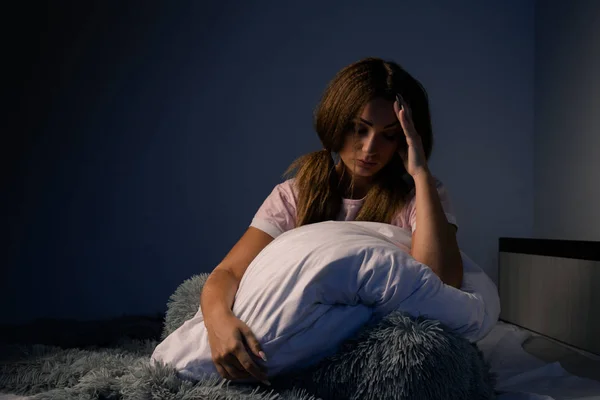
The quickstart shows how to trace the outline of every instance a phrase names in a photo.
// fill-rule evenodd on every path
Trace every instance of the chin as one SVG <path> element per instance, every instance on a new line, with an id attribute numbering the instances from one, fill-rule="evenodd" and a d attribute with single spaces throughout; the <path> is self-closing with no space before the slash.
<path id="1" fill-rule="evenodd" d="M 371 178 L 375 176 L 381 169 L 380 168 L 376 169 L 365 169 L 358 167 L 357 166 L 355 170 L 352 174 L 356 177 L 365 178 Z"/>
<path id="2" fill-rule="evenodd" d="M 370 168 L 365 168 L 351 162 L 350 163 L 342 162 L 345 166 L 347 171 L 353 176 L 357 178 L 370 178 L 374 177 L 377 173 L 381 171 L 382 167 L 378 165 L 374 167 Z"/>
<path id="3" fill-rule="evenodd" d="M 367 178 L 373 177 L 377 174 L 373 172 L 365 172 L 357 171 L 352 174 L 356 177 Z"/>

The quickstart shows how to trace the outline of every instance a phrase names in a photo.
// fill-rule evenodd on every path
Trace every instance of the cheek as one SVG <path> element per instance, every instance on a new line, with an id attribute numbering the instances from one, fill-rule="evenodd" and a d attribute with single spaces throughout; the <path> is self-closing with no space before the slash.
<path id="1" fill-rule="evenodd" d="M 405 136 L 401 136 L 396 139 L 396 140 L 392 147 L 394 148 L 389 152 L 393 155 L 399 152 L 404 153 L 407 149 L 408 147 Z"/>
<path id="2" fill-rule="evenodd" d="M 344 143 L 339 153 L 341 155 L 345 155 L 346 157 L 351 156 L 353 155 L 355 151 L 357 146 L 359 146 L 359 140 L 351 135 L 348 135 L 344 141 Z"/>
<path id="3" fill-rule="evenodd" d="M 401 144 L 401 140 L 394 140 L 396 141 L 386 143 L 383 147 L 385 149 L 384 153 L 387 159 L 390 160 L 393 156 L 400 148 Z"/>
<path id="4" fill-rule="evenodd" d="M 338 152 L 339 157 L 344 164 L 348 164 L 351 160 L 354 154 L 354 151 L 346 145 Z"/>

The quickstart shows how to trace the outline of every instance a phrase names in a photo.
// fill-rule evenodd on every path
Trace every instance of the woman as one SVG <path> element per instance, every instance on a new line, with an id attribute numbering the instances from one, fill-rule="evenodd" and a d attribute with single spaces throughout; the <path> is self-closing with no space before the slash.
<path id="1" fill-rule="evenodd" d="M 201 305 L 213 360 L 220 375 L 231 380 L 254 378 L 266 382 L 266 371 L 252 357 L 266 358 L 255 336 L 244 322 L 236 318 L 232 311 L 233 301 L 243 274 L 256 255 L 278 235 L 295 227 L 328 220 L 358 220 L 390 223 L 411 230 L 413 234 L 411 254 L 416 260 L 430 267 L 445 284 L 460 288 L 462 280 L 462 262 L 456 239 L 456 223 L 443 185 L 432 176 L 427 164 L 432 148 L 432 132 L 427 95 L 421 84 L 397 64 L 376 58 L 367 58 L 345 67 L 330 82 L 315 112 L 315 129 L 325 149 L 304 156 L 293 163 L 287 173 L 296 172 L 295 177 L 277 186 L 259 209 L 249 228 L 207 279 L 201 297 Z M 331 153 L 338 154 L 337 164 Z"/>

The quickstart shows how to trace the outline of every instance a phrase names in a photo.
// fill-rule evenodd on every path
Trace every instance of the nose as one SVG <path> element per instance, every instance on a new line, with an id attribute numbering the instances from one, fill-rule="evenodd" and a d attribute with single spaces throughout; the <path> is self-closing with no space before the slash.
<path id="1" fill-rule="evenodd" d="M 374 131 L 372 131 L 368 133 L 370 134 L 364 136 L 361 145 L 363 154 L 366 155 L 372 155 L 376 153 L 376 147 L 377 143 L 376 136 Z"/>

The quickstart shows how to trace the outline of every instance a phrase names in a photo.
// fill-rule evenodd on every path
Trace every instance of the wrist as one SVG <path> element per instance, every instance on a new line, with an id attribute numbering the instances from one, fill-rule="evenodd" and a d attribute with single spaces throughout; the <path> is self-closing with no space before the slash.
<path id="1" fill-rule="evenodd" d="M 234 317 L 233 310 L 226 308 L 214 308 L 207 313 L 203 312 L 204 322 L 207 328 L 209 328 L 213 325 L 230 317 Z"/>
<path id="2" fill-rule="evenodd" d="M 415 185 L 428 184 L 433 181 L 433 176 L 429 170 L 429 169 L 425 167 L 413 175 L 412 176 L 413 180 L 415 181 Z"/>

